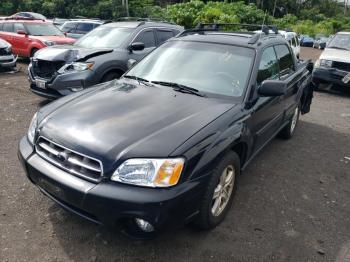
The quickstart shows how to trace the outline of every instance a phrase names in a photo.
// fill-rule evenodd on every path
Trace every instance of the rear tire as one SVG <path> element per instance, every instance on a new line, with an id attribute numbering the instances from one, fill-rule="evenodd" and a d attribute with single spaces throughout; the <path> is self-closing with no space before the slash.
<path id="1" fill-rule="evenodd" d="M 300 115 L 300 106 L 297 106 L 294 111 L 293 115 L 290 120 L 288 124 L 280 131 L 279 135 L 280 137 L 285 139 L 289 139 L 294 135 L 298 122 Z"/>
<path id="2" fill-rule="evenodd" d="M 110 81 L 116 79 L 120 78 L 122 74 L 121 74 L 117 72 L 110 72 L 106 74 L 105 74 L 102 79 L 101 82 L 101 83 Z"/>
<path id="3" fill-rule="evenodd" d="M 200 204 L 200 208 L 198 217 L 194 222 L 195 226 L 200 229 L 207 230 L 215 227 L 221 223 L 225 217 L 231 206 L 234 194 L 236 190 L 237 180 L 240 174 L 240 160 L 238 155 L 234 151 L 229 151 L 219 162 L 213 171 L 206 189 Z"/>

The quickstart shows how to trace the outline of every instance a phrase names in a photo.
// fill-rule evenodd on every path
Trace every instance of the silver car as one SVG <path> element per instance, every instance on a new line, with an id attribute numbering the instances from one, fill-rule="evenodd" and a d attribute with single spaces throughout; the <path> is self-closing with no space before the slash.
<path id="1" fill-rule="evenodd" d="M 12 52 L 12 47 L 9 43 L 2 39 L 0 39 L 0 69 L 4 68 L 8 68 L 11 69 L 16 67 L 17 56 L 15 56 Z"/>

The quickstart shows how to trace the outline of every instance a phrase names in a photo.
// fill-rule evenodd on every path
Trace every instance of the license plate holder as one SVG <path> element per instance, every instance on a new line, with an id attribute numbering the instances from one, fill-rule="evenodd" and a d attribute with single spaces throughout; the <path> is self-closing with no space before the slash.
<path id="1" fill-rule="evenodd" d="M 350 73 L 349 73 L 343 77 L 342 82 L 346 84 L 348 84 L 350 81 Z"/>
<path id="2" fill-rule="evenodd" d="M 42 89 L 46 89 L 46 81 L 37 79 L 38 80 L 35 80 L 36 85 L 37 87 Z"/>

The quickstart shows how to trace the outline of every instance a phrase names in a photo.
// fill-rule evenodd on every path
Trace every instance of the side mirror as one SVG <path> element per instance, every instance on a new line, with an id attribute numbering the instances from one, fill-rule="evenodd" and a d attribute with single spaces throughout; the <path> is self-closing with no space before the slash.
<path id="1" fill-rule="evenodd" d="M 314 66 L 313 62 L 310 61 L 307 65 L 307 67 L 306 67 L 309 72 L 312 73 L 314 68 Z"/>
<path id="2" fill-rule="evenodd" d="M 128 47 L 129 51 L 141 51 L 145 48 L 145 44 L 141 42 L 135 42 L 133 43 Z"/>
<path id="3" fill-rule="evenodd" d="M 23 30 L 19 30 L 21 29 L 17 30 L 17 34 L 23 35 L 27 35 L 25 31 Z"/>
<path id="4" fill-rule="evenodd" d="M 137 61 L 133 59 L 129 59 L 127 62 L 127 66 L 129 70 L 130 69 L 137 63 Z"/>
<path id="5" fill-rule="evenodd" d="M 266 80 L 264 81 L 263 81 L 258 90 L 258 94 L 261 96 L 267 97 L 278 96 L 284 95 L 286 93 L 286 89 L 287 85 L 285 82 L 278 80 Z"/>

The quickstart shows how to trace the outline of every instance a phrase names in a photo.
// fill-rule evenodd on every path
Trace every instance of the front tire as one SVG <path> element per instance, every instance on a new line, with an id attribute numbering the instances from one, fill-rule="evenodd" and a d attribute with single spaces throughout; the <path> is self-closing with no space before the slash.
<path id="1" fill-rule="evenodd" d="M 240 174 L 240 160 L 238 156 L 235 152 L 229 151 L 220 161 L 214 169 L 207 187 L 200 205 L 199 215 L 197 219 L 194 223 L 198 228 L 207 230 L 215 227 L 221 223 L 225 217 L 232 203 L 233 197 L 236 190 L 237 179 Z"/>
<path id="2" fill-rule="evenodd" d="M 279 134 L 279 136 L 285 139 L 289 139 L 293 136 L 298 123 L 299 118 L 300 114 L 300 106 L 297 106 L 294 111 L 293 115 L 288 124 L 283 128 Z"/>
<path id="3" fill-rule="evenodd" d="M 119 79 L 121 76 L 121 74 L 117 72 L 110 72 L 105 75 L 103 77 L 101 81 L 101 83 L 107 82 L 115 79 Z"/>

